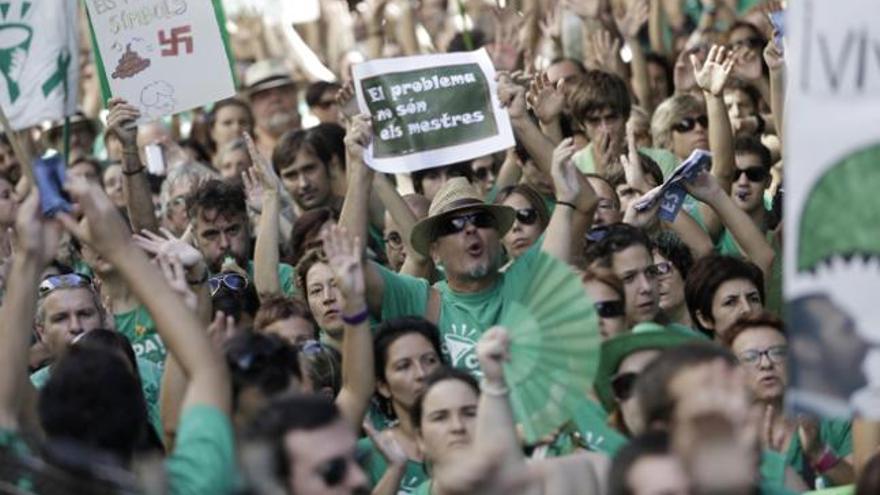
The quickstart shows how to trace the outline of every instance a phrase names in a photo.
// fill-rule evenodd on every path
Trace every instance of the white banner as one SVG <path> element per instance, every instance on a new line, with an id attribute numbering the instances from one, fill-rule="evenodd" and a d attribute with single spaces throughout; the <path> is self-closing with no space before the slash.
<path id="1" fill-rule="evenodd" d="M 75 112 L 78 86 L 79 67 L 76 22 L 77 2 L 66 0 L 52 0 L 30 1 L 19 0 L 0 2 L 0 103 L 15 130 L 39 124 L 44 121 L 60 119 Z"/>
<path id="2" fill-rule="evenodd" d="M 802 0 L 791 2 L 786 23 L 788 42 L 785 51 L 788 64 L 785 143 L 785 282 L 787 324 L 791 332 L 791 391 L 787 395 L 788 405 L 798 410 L 836 416 L 854 413 L 880 419 L 880 193 L 880 23 L 880 3 L 875 0 Z"/>
<path id="3" fill-rule="evenodd" d="M 141 122 L 152 120 L 230 97 L 236 94 L 232 70 L 224 42 L 224 27 L 218 24 L 219 0 L 170 0 L 153 5 L 140 2 L 124 2 L 113 0 L 86 0 L 92 28 L 104 66 L 105 80 L 112 96 L 121 96 L 140 109 L 142 114 Z"/>
<path id="4" fill-rule="evenodd" d="M 374 60 L 355 65 L 353 69 L 354 84 L 360 111 L 372 115 L 374 136 L 365 158 L 366 163 L 376 170 L 387 173 L 411 172 L 468 160 L 513 147 L 515 143 L 509 117 L 497 98 L 494 67 L 486 51 L 482 49 L 474 52 L 444 54 Z"/>

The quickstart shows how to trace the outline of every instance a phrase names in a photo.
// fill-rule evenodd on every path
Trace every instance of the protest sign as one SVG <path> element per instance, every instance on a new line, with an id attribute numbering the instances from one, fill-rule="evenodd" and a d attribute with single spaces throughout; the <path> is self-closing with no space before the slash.
<path id="1" fill-rule="evenodd" d="M 808 0 L 791 2 L 786 21 L 786 49 L 788 78 L 785 141 L 786 167 L 793 171 L 785 178 L 785 244 L 784 263 L 787 324 L 791 330 L 791 388 L 785 397 L 791 409 L 834 416 L 859 415 L 880 419 L 880 306 L 876 300 L 880 287 L 880 89 L 880 62 L 875 49 L 880 43 L 880 26 L 864 20 L 880 18 L 880 4 L 874 0 L 843 0 L 836 2 Z"/>
<path id="2" fill-rule="evenodd" d="M 361 112 L 372 115 L 374 137 L 364 159 L 375 170 L 388 173 L 410 172 L 467 160 L 497 152 L 514 146 L 513 134 L 508 115 L 497 100 L 494 68 L 486 51 L 482 49 L 474 52 L 432 55 L 369 61 L 354 66 L 353 71 L 358 104 Z"/>
<path id="3" fill-rule="evenodd" d="M 120 96 L 139 108 L 142 114 L 140 123 L 200 106 L 235 95 L 235 85 L 223 11 L 219 0 L 176 0 L 131 2 L 119 0 L 86 0 L 93 42 L 104 97 Z"/>
<path id="4" fill-rule="evenodd" d="M 641 212 L 651 209 L 659 202 L 658 217 L 667 222 L 673 222 L 681 208 L 687 194 L 682 181 L 692 182 L 702 170 L 708 170 L 711 166 L 711 153 L 701 149 L 695 149 L 689 157 L 677 167 L 663 183 L 647 193 L 634 204 L 635 210 Z"/>
<path id="5" fill-rule="evenodd" d="M 0 85 L 0 103 L 13 129 L 20 129 L 38 124 L 48 120 L 57 120 L 75 112 L 79 70 L 76 19 L 77 3 L 66 0 L 44 0 L 39 2 L 5 2 L 0 5 Z"/>

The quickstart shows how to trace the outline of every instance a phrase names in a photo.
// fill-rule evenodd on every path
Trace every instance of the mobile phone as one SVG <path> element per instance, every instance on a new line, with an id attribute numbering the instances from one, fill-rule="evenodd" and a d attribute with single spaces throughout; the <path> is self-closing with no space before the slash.
<path id="1" fill-rule="evenodd" d="M 33 170 L 34 177 L 40 196 L 40 204 L 43 217 L 52 217 L 59 212 L 71 212 L 72 206 L 69 195 L 63 189 L 65 178 L 65 164 L 63 156 L 58 154 L 35 159 Z"/>
<path id="2" fill-rule="evenodd" d="M 151 175 L 161 176 L 165 175 L 165 166 L 166 168 L 162 147 L 158 144 L 149 144 L 145 146 L 145 153 L 147 170 Z"/>

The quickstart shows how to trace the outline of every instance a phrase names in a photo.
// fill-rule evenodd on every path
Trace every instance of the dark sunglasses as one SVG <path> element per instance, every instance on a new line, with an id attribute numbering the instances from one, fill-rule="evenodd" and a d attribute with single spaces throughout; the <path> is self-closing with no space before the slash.
<path id="1" fill-rule="evenodd" d="M 464 230 L 469 223 L 478 228 L 492 228 L 496 227 L 496 221 L 493 215 L 485 211 L 476 211 L 469 213 L 456 216 L 452 216 L 442 219 L 437 223 L 435 233 L 435 238 L 441 237 L 458 233 Z"/>
<path id="2" fill-rule="evenodd" d="M 611 318 L 622 317 L 624 314 L 624 306 L 623 301 L 617 300 L 610 300 L 608 301 L 602 301 L 594 303 L 598 315 L 602 318 Z"/>
<path id="3" fill-rule="evenodd" d="M 704 114 L 696 117 L 687 117 L 672 126 L 672 130 L 679 133 L 684 133 L 692 131 L 698 123 L 703 129 L 708 129 L 708 116 Z"/>
<path id="4" fill-rule="evenodd" d="M 610 382 L 613 395 L 619 401 L 625 401 L 632 397 L 635 382 L 638 377 L 638 374 L 633 372 L 626 372 L 615 375 Z"/>
<path id="5" fill-rule="evenodd" d="M 43 297 L 56 289 L 65 288 L 93 288 L 92 280 L 87 276 L 76 273 L 67 273 L 69 274 L 54 275 L 46 277 L 38 286 L 38 296 Z"/>
<path id="6" fill-rule="evenodd" d="M 316 470 L 319 475 L 327 487 L 334 487 L 342 483 L 345 479 L 348 473 L 349 465 L 349 460 L 344 457 L 340 456 L 339 457 L 335 457 L 321 464 Z"/>
<path id="7" fill-rule="evenodd" d="M 769 171 L 763 167 L 757 166 L 744 169 L 736 169 L 734 172 L 734 182 L 739 180 L 742 174 L 745 174 L 749 181 L 754 182 L 759 182 L 763 181 L 768 177 Z"/>
<path id="8" fill-rule="evenodd" d="M 323 109 L 327 109 L 337 104 L 338 103 L 334 100 L 331 100 L 327 101 L 320 101 L 315 104 L 315 107 Z"/>
<path id="9" fill-rule="evenodd" d="M 532 225 L 536 223 L 538 219 L 537 211 L 533 208 L 525 208 L 516 210 L 515 214 L 516 220 L 520 223 L 524 225 Z"/>
<path id="10" fill-rule="evenodd" d="M 248 279 L 245 277 L 237 273 L 222 273 L 224 274 L 215 275 L 209 278 L 208 283 L 212 298 L 220 289 L 222 285 L 231 290 L 237 292 L 242 291 L 248 287 Z"/>
<path id="11" fill-rule="evenodd" d="M 479 181 L 484 181 L 488 179 L 492 171 L 490 167 L 484 167 L 473 170 L 473 174 Z"/>
<path id="12" fill-rule="evenodd" d="M 384 239 L 386 243 L 387 243 L 393 247 L 400 247 L 403 242 L 401 235 L 397 232 L 390 232 Z"/>

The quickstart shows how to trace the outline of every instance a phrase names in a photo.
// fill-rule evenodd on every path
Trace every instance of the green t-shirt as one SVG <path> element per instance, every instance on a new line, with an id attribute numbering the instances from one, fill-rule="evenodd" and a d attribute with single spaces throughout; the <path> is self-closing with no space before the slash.
<path id="1" fill-rule="evenodd" d="M 162 370 L 154 363 L 147 359 L 137 357 L 136 361 L 141 381 L 142 387 L 147 409 L 148 420 L 156 431 L 161 440 L 163 431 L 161 422 L 159 401 Z M 51 375 L 51 366 L 46 366 L 31 374 L 30 378 L 33 385 L 37 390 L 41 389 L 46 385 Z"/>
<path id="2" fill-rule="evenodd" d="M 431 486 L 432 484 L 429 478 L 416 488 L 412 493 L 412 495 L 431 495 Z"/>
<path id="3" fill-rule="evenodd" d="M 438 282 L 433 287 L 441 293 L 440 313 L 438 326 L 442 340 L 442 350 L 448 361 L 454 367 L 467 370 L 476 375 L 480 374 L 475 347 L 482 334 L 500 320 L 504 312 L 506 301 L 514 300 L 521 295 L 531 277 L 532 266 L 540 252 L 541 241 L 537 243 L 502 273 L 492 287 L 477 293 L 458 293 L 451 289 L 445 280 Z M 428 281 L 396 273 L 377 265 L 384 280 L 384 290 L 381 316 L 383 321 L 404 316 L 425 316 L 429 294 Z"/>
<path id="4" fill-rule="evenodd" d="M 370 438 L 366 437 L 359 440 L 357 444 L 358 457 L 362 466 L 370 480 L 371 487 L 375 487 L 379 483 L 387 468 L 387 463 L 384 457 Z M 407 462 L 405 471 L 397 492 L 398 495 L 407 495 L 411 494 L 423 483 L 429 478 L 422 463 L 409 460 Z"/>
<path id="5" fill-rule="evenodd" d="M 285 263 L 279 263 L 277 270 L 281 288 L 283 294 L 288 297 L 294 296 L 296 292 L 295 280 L 296 276 L 294 267 Z M 247 268 L 247 275 L 249 280 L 253 281 L 254 275 L 254 262 L 249 260 Z"/>
<path id="6" fill-rule="evenodd" d="M 820 443 L 831 448 L 835 455 L 841 458 L 852 454 L 853 450 L 852 441 L 851 422 L 843 420 L 821 419 L 819 423 L 819 437 Z M 799 435 L 793 435 L 785 455 L 786 464 L 790 466 L 804 478 L 808 479 L 807 473 L 811 470 L 804 454 Z M 833 486 L 833 481 L 823 476 L 823 484 L 827 487 Z"/>
<path id="7" fill-rule="evenodd" d="M 680 161 L 669 150 L 658 148 L 640 148 L 639 152 L 645 154 L 651 158 L 659 165 L 664 177 L 668 177 L 671 172 L 679 165 Z M 573 159 L 578 169 L 583 173 L 596 173 L 596 166 L 593 155 L 593 145 L 591 142 L 589 145 L 574 155 Z"/>
<path id="8" fill-rule="evenodd" d="M 137 357 L 149 360 L 161 368 L 164 364 L 167 351 L 165 346 L 156 330 L 155 324 L 146 306 L 140 305 L 132 311 L 114 314 L 114 320 L 117 330 L 129 340 Z"/>
<path id="9" fill-rule="evenodd" d="M 183 411 L 178 427 L 174 451 L 165 462 L 170 494 L 177 495 L 223 494 L 231 493 L 236 475 L 236 464 L 233 427 L 229 418 L 218 409 L 205 405 L 194 405 Z"/>
<path id="10" fill-rule="evenodd" d="M 0 429 L 0 452 L 7 456 L 24 459 L 32 457 L 32 452 L 30 448 L 18 432 L 12 430 Z M 4 473 L 3 481 L 11 484 L 24 493 L 30 493 L 35 489 L 33 481 L 29 473 L 21 473 L 14 479 L 8 479 Z"/>

